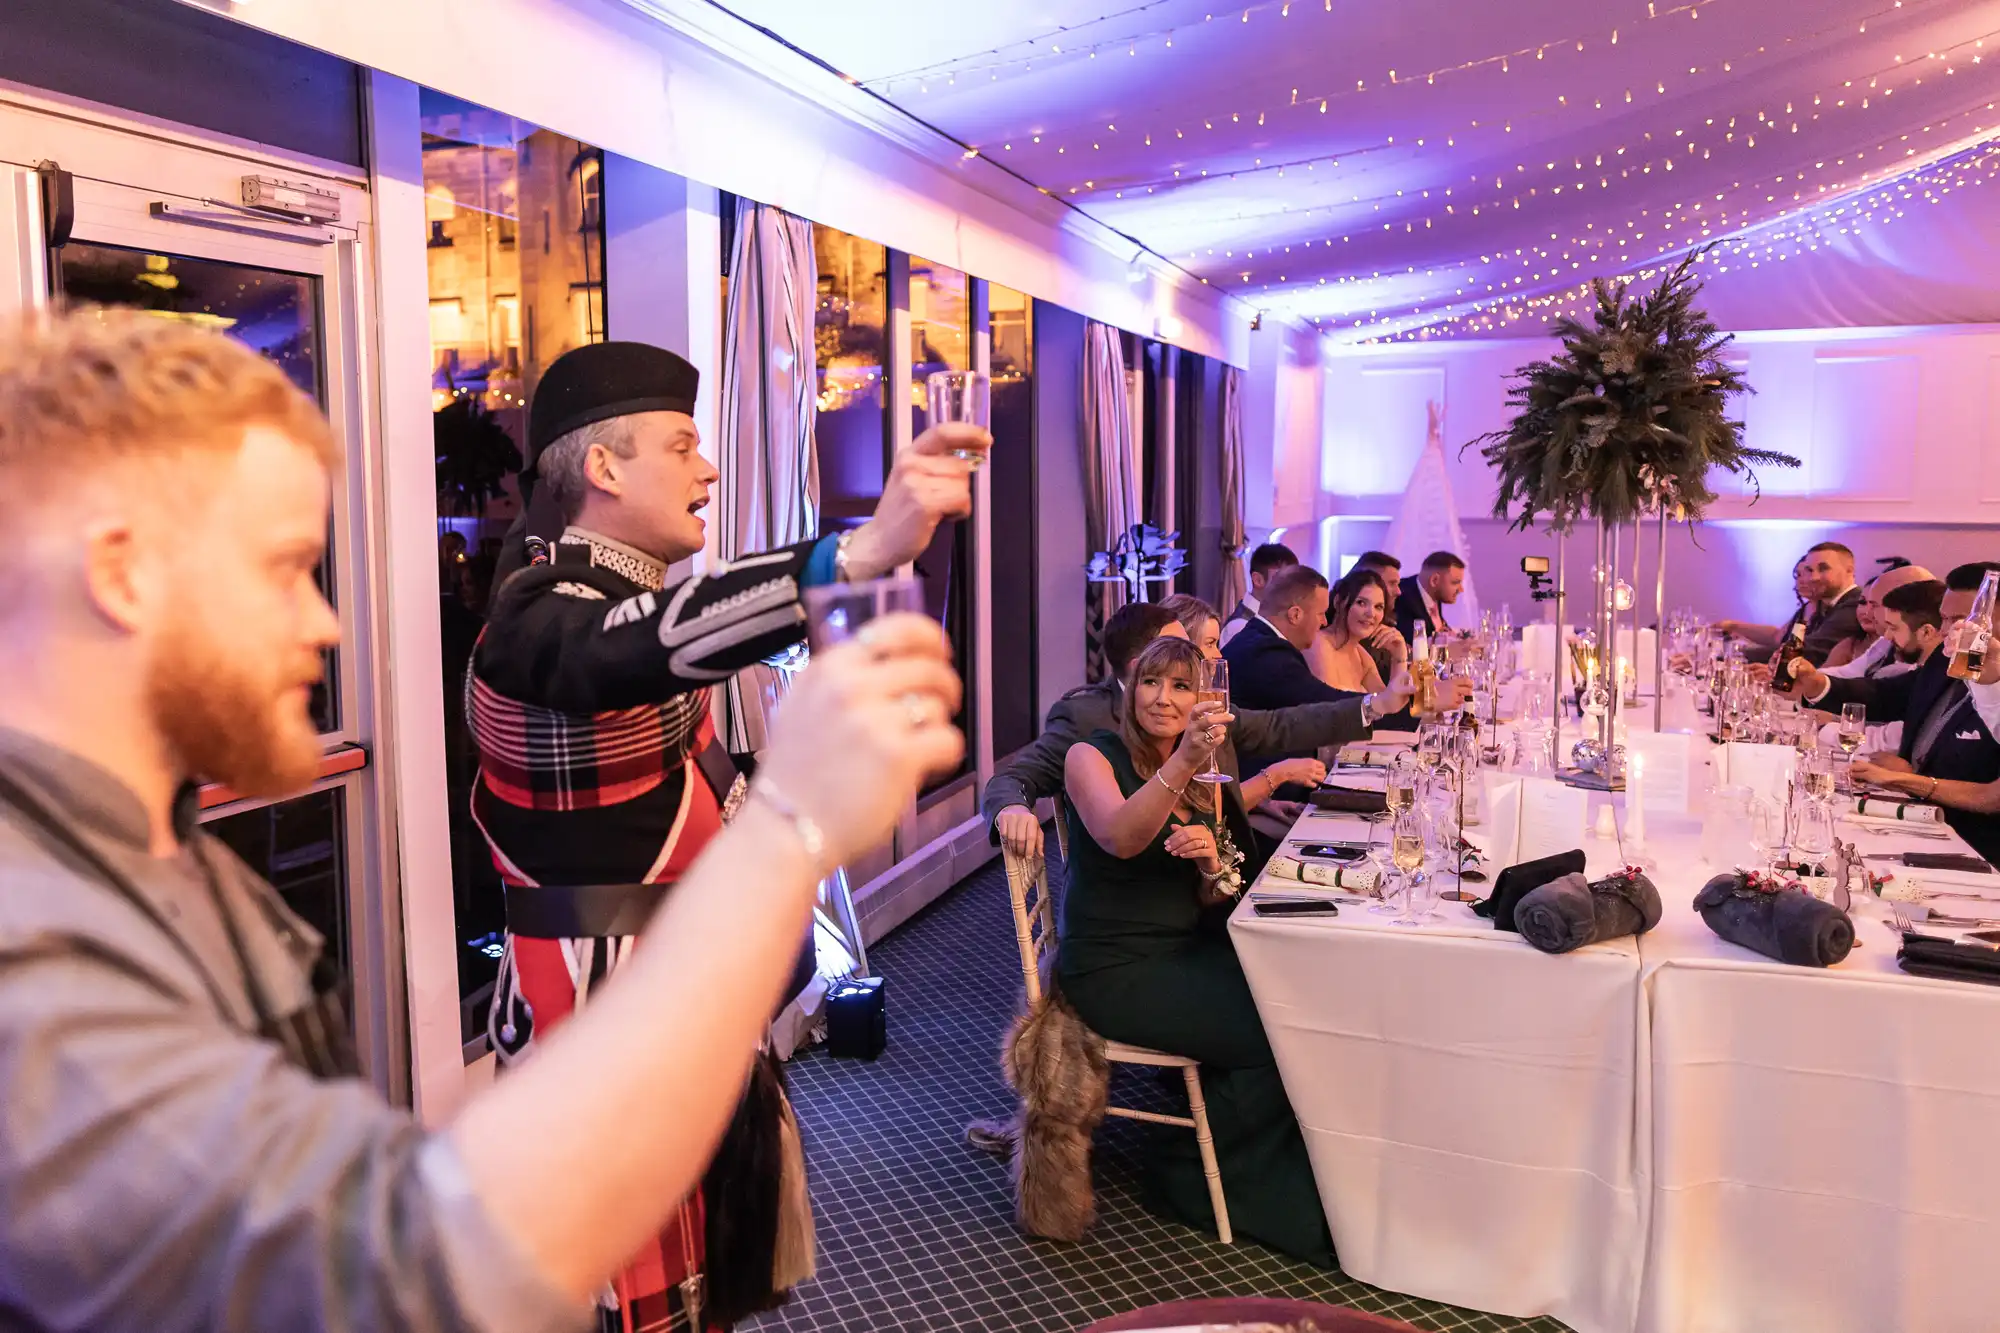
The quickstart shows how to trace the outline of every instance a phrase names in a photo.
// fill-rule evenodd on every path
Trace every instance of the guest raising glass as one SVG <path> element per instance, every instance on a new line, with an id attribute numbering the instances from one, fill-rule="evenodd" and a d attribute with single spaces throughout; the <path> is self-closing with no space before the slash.
<path id="1" fill-rule="evenodd" d="M 1185 639 L 1161 637 L 1142 650 L 1129 668 L 1119 729 L 1098 731 L 1069 749 L 1065 761 L 1065 804 L 1072 817 L 1071 859 L 1057 962 L 1057 987 L 1079 1016 L 1098 1035 L 1200 1060 L 1214 1144 L 1234 1228 L 1309 1262 L 1332 1266 L 1331 1247 L 1306 1151 L 1226 926 L 1229 899 L 1262 868 L 1244 804 L 1267 797 L 1274 775 L 1270 770 L 1242 785 L 1195 783 L 1223 739 L 1229 715 L 1219 704 L 1199 700 L 1201 657 Z M 1195 1226 L 1214 1226 L 1205 1177 L 1196 1159 L 1165 1143 L 1151 1166 L 1157 1198 L 1170 1213 Z"/>

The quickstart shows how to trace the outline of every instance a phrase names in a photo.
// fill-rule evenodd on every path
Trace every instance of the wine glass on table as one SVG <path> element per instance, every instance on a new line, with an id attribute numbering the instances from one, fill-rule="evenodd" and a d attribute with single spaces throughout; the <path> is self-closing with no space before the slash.
<path id="1" fill-rule="evenodd" d="M 1419 768 L 1415 757 L 1410 750 L 1399 750 L 1392 759 L 1385 784 L 1385 814 L 1371 818 L 1370 856 L 1380 874 L 1379 889 L 1382 900 L 1366 909 L 1372 914 L 1383 915 L 1393 914 L 1398 910 L 1391 900 L 1390 885 L 1394 868 L 1393 849 L 1393 830 L 1397 822 L 1416 805 L 1419 783 Z M 1387 822 L 1392 832 L 1387 843 L 1378 838 L 1379 826 Z"/>
<path id="2" fill-rule="evenodd" d="M 1224 713 L 1229 709 L 1229 679 L 1228 662 L 1224 659 L 1202 660 L 1198 665 L 1197 704 L 1211 703 L 1220 705 Z M 1196 781 L 1217 784 L 1229 782 L 1229 777 L 1218 768 L 1216 752 L 1212 751 L 1208 769 L 1194 775 Z"/>
<path id="3" fill-rule="evenodd" d="M 1866 737 L 1866 707 L 1864 703 L 1853 702 L 1842 705 L 1835 735 L 1837 744 L 1844 757 L 1844 784 L 1849 792 L 1854 791 L 1851 773 L 1851 766 Z"/>
<path id="4" fill-rule="evenodd" d="M 929 375 L 926 380 L 928 425 L 933 427 L 946 422 L 966 422 L 990 431 L 990 376 L 974 371 L 940 371 Z M 975 450 L 951 450 L 953 456 L 978 465 L 984 461 L 984 455 Z"/>
<path id="5" fill-rule="evenodd" d="M 1422 811 L 1415 806 L 1399 815 L 1392 828 L 1391 845 L 1392 861 L 1399 874 L 1401 911 L 1391 922 L 1397 926 L 1418 926 L 1431 915 L 1431 904 L 1423 899 L 1428 884 L 1423 871 L 1425 859 L 1425 839 Z"/>

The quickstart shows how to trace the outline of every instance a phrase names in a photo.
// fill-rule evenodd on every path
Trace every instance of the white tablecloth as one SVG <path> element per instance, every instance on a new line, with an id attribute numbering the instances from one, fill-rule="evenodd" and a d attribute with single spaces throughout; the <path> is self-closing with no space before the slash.
<path id="1" fill-rule="evenodd" d="M 1824 1333 L 1988 1333 L 1999 1326 L 1992 1265 L 2000 1258 L 2000 988 L 1911 977 L 1896 966 L 1897 937 L 1876 903 L 1856 914 L 1858 948 L 1833 969 L 1780 964 L 1719 940 L 1690 908 L 1697 837 L 1691 823 L 1660 847 L 1667 914 L 1640 943 L 1649 1006 L 1652 1215 L 1639 1325 L 1647 1333 L 1759 1333 L 1793 1329 Z M 1868 851 L 1941 848 L 1948 845 L 1844 830 Z M 1953 906 L 2000 914 L 1969 901 Z"/>
<path id="2" fill-rule="evenodd" d="M 1632 1328 L 1644 1247 L 1644 1197 L 1635 1185 L 1633 1112 L 1642 1071 L 1635 1069 L 1640 959 L 1635 940 L 1625 939 L 1553 961 L 1452 903 L 1442 903 L 1448 924 L 1406 930 L 1350 905 L 1337 918 L 1257 917 L 1243 906 L 1232 921 L 1232 934 L 1305 1136 L 1343 1270 L 1382 1287 L 1512 1316 L 1551 1314 L 1583 1333 Z M 1309 815 L 1293 836 L 1304 841 L 1366 834 L 1362 822 Z"/>
<path id="3" fill-rule="evenodd" d="M 1447 903 L 1445 924 L 1400 930 L 1352 905 L 1337 918 L 1259 917 L 1240 907 L 1231 929 L 1305 1134 L 1343 1268 L 1360 1280 L 1509 1316 L 1550 1314 L 1582 1333 L 1871 1333 L 2000 1329 L 1989 1269 L 2000 1249 L 2000 988 L 1910 978 L 1895 965 L 1896 939 L 1876 903 L 1856 915 L 1860 947 L 1835 969 L 1788 967 L 1717 939 L 1690 906 L 1711 869 L 1701 861 L 1698 822 L 1652 815 L 1647 830 L 1666 917 L 1649 935 L 1550 958 Z M 1867 834 L 1841 826 L 1865 851 L 1942 850 L 1952 844 Z M 1294 837 L 1324 840 L 1366 827 L 1308 816 Z M 1616 865 L 1616 845 L 1586 838 L 1593 875 Z"/>

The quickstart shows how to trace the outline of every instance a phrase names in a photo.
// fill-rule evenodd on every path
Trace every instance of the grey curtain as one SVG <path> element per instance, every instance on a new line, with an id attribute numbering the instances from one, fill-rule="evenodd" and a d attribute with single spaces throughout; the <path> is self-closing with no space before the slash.
<path id="1" fill-rule="evenodd" d="M 719 442 L 718 549 L 727 560 L 807 540 L 818 532 L 819 486 L 815 439 L 816 359 L 814 336 L 817 278 L 812 223 L 771 207 L 739 199 L 724 326 L 723 373 Z M 736 753 L 760 751 L 764 745 L 766 707 L 782 695 L 792 664 L 754 667 L 731 678 L 724 688 L 725 744 Z"/>
<path id="2" fill-rule="evenodd" d="M 1090 552 L 1108 551 L 1115 539 L 1140 519 L 1135 455 L 1122 336 L 1114 327 L 1094 322 L 1087 325 L 1082 403 L 1087 535 Z M 1107 674 L 1100 643 L 1104 622 L 1125 601 L 1126 593 L 1119 583 L 1097 583 L 1090 588 L 1087 678 L 1095 682 Z"/>
<path id="3" fill-rule="evenodd" d="M 1225 366 L 1222 387 L 1222 414 L 1223 444 L 1221 460 L 1221 544 L 1223 557 L 1218 605 L 1222 615 L 1227 616 L 1246 594 L 1248 586 L 1244 561 L 1246 537 L 1244 482 L 1244 408 L 1241 370 Z"/>

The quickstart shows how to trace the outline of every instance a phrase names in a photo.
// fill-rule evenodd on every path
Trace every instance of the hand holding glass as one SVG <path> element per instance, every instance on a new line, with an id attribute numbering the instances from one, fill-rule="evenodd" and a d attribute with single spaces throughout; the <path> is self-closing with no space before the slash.
<path id="1" fill-rule="evenodd" d="M 927 376 L 927 423 L 932 428 L 947 422 L 966 422 L 990 431 L 990 377 L 984 373 L 973 371 L 940 371 Z M 977 466 L 984 461 L 984 454 L 970 450 L 952 450 L 952 455 Z"/>
<path id="2" fill-rule="evenodd" d="M 1197 703 L 1218 703 L 1224 712 L 1228 712 L 1229 702 L 1228 662 L 1219 658 L 1211 660 L 1204 660 L 1198 664 Z M 1196 781 L 1218 784 L 1229 782 L 1229 777 L 1218 768 L 1216 753 L 1211 751 L 1208 769 L 1194 775 Z"/>

